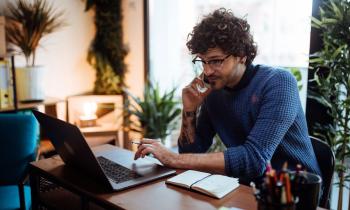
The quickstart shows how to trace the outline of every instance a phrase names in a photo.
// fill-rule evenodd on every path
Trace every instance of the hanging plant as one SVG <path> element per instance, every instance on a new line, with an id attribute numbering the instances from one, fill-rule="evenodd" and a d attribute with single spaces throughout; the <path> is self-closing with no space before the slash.
<path id="1" fill-rule="evenodd" d="M 121 94 L 124 86 L 124 77 L 126 70 L 126 66 L 124 61 L 127 51 L 123 44 L 122 25 L 121 4 L 121 0 L 86 0 L 86 11 L 87 11 L 93 8 L 95 11 L 95 15 L 96 35 L 90 46 L 88 53 L 87 60 L 96 70 L 96 79 L 94 87 L 94 94 Z"/>

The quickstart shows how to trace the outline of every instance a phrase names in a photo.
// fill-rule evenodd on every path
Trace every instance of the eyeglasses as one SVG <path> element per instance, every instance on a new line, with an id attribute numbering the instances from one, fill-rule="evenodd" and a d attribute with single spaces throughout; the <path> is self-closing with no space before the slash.
<path id="1" fill-rule="evenodd" d="M 211 69 L 217 70 L 221 68 L 224 61 L 232 55 L 228 55 L 221 59 L 214 59 L 206 61 L 201 59 L 198 59 L 198 57 L 195 57 L 192 61 L 192 62 L 199 70 L 203 70 L 205 64 L 208 64 Z"/>

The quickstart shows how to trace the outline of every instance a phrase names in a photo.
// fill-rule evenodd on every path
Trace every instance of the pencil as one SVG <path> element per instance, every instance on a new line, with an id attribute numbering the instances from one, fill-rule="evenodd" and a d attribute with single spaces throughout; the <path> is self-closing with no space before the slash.
<path id="1" fill-rule="evenodd" d="M 133 144 L 139 145 L 144 144 L 151 144 L 149 143 L 141 143 L 141 142 L 137 140 L 134 140 L 130 142 Z M 154 141 L 158 142 L 162 142 L 159 140 L 154 140 Z"/>

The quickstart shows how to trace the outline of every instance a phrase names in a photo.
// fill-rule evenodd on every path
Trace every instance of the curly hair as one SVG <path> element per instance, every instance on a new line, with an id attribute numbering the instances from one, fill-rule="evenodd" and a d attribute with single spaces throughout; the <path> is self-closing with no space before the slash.
<path id="1" fill-rule="evenodd" d="M 192 54 L 205 53 L 209 48 L 213 48 L 217 47 L 221 49 L 226 53 L 238 57 L 242 57 L 247 56 L 246 65 L 251 64 L 255 57 L 257 53 L 257 47 L 250 32 L 250 26 L 246 20 L 237 17 L 229 10 L 223 9 L 225 8 L 221 8 L 216 10 L 212 13 L 204 17 L 202 21 L 194 27 L 192 32 L 188 36 L 189 39 L 186 44 L 189 50 Z"/>

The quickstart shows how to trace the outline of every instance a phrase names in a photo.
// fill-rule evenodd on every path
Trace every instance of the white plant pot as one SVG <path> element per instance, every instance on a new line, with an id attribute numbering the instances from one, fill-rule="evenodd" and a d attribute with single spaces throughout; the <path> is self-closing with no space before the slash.
<path id="1" fill-rule="evenodd" d="M 18 101 L 24 102 L 35 101 L 39 101 L 44 100 L 45 94 L 44 96 L 43 79 L 44 70 L 43 66 L 34 66 L 32 67 L 22 67 L 16 68 L 16 81 L 17 95 Z"/>

